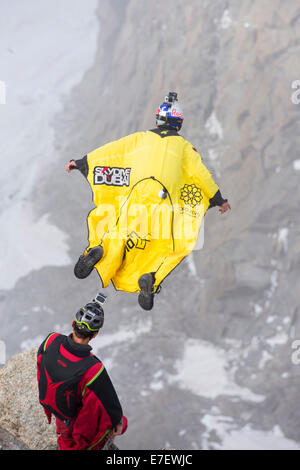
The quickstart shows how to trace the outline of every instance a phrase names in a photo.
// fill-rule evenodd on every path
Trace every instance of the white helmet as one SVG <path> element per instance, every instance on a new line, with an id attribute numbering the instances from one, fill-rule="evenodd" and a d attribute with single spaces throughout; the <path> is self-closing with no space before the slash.
<path id="1" fill-rule="evenodd" d="M 156 125 L 159 126 L 167 125 L 175 129 L 173 130 L 179 131 L 181 127 L 184 118 L 182 109 L 177 100 L 177 93 L 171 91 L 168 96 L 166 96 L 164 101 L 157 110 L 156 115 Z"/>

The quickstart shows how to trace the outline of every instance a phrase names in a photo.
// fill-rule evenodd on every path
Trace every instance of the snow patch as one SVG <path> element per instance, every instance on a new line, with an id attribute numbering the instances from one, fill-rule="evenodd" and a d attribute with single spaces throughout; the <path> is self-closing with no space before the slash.
<path id="1" fill-rule="evenodd" d="M 266 301 L 266 306 L 269 306 L 269 300 L 273 297 L 278 286 L 278 271 L 276 270 L 274 270 L 271 275 L 270 282 L 270 286 L 266 293 L 267 299 L 270 299 Z"/>
<path id="2" fill-rule="evenodd" d="M 228 9 L 224 10 L 224 11 L 220 21 L 220 27 L 223 29 L 228 29 L 232 24 L 232 20 L 229 14 L 229 10 Z"/>
<path id="3" fill-rule="evenodd" d="M 287 227 L 283 227 L 278 230 L 277 240 L 279 249 L 283 251 L 285 253 L 287 253 L 288 249 L 288 241 L 289 229 Z"/>
<path id="4" fill-rule="evenodd" d="M 283 345 L 287 343 L 289 338 L 289 336 L 285 333 L 283 332 L 267 339 L 266 342 L 273 348 L 279 345 Z"/>
<path id="5" fill-rule="evenodd" d="M 257 25 L 253 23 L 251 23 L 247 21 L 245 21 L 243 25 L 245 27 L 243 28 L 249 29 L 253 29 L 257 28 Z"/>
<path id="6" fill-rule="evenodd" d="M 163 389 L 164 387 L 164 385 L 162 381 L 154 381 L 150 383 L 150 389 L 154 391 L 158 391 Z"/>
<path id="7" fill-rule="evenodd" d="M 294 170 L 299 171 L 300 171 L 300 159 L 295 160 L 293 162 L 293 166 Z"/>
<path id="8" fill-rule="evenodd" d="M 219 157 L 218 152 L 214 149 L 209 149 L 208 152 L 208 157 L 211 162 L 215 162 L 217 161 Z"/>
<path id="9" fill-rule="evenodd" d="M 219 120 L 217 119 L 215 111 L 213 111 L 210 116 L 207 120 L 205 124 L 205 128 L 209 133 L 211 135 L 216 135 L 220 140 L 223 139 L 223 129 L 221 124 Z"/>
<path id="10" fill-rule="evenodd" d="M 187 257 L 187 262 L 189 270 L 193 277 L 198 277 L 197 273 L 197 269 L 195 263 L 193 255 L 193 253 L 190 253 Z"/>
<path id="11" fill-rule="evenodd" d="M 211 414 L 205 414 L 200 422 L 206 427 L 206 431 L 202 434 L 202 449 L 231 450 L 300 450 L 299 444 L 285 437 L 281 429 L 278 425 L 274 426 L 272 430 L 266 431 L 254 429 L 249 423 L 242 427 L 236 424 L 231 417 Z"/>
<path id="12" fill-rule="evenodd" d="M 214 173 L 219 179 L 221 175 L 220 172 L 220 164 L 219 155 L 216 149 L 211 148 L 211 149 L 208 150 L 208 158 L 211 165 L 211 169 L 210 167 L 209 169 L 213 175 Z"/>
<path id="13" fill-rule="evenodd" d="M 250 305 L 251 305 L 253 314 L 256 316 L 258 316 L 263 312 L 263 308 L 257 303 L 252 302 Z"/>
<path id="14" fill-rule="evenodd" d="M 100 332 L 98 336 L 93 340 L 93 350 L 97 351 L 109 346 L 115 345 L 120 343 L 129 342 L 133 342 L 137 340 L 139 336 L 150 332 L 152 328 L 152 320 L 148 319 L 147 321 L 141 321 L 138 325 L 134 327 L 132 326 L 124 327 L 114 333 L 108 334 L 103 334 Z"/>
<path id="15" fill-rule="evenodd" d="M 238 386 L 234 381 L 232 372 L 228 368 L 228 359 L 226 351 L 211 344 L 200 340 L 188 339 L 185 345 L 184 358 L 176 363 L 177 374 L 173 376 L 170 375 L 168 379 L 171 384 L 177 383 L 180 388 L 188 390 L 197 395 L 213 399 L 221 395 L 235 396 L 243 400 L 254 402 L 262 402 L 266 397 L 254 393 L 249 389 Z"/>
<path id="16" fill-rule="evenodd" d="M 271 360 L 272 360 L 273 357 L 268 351 L 264 350 L 263 352 L 262 350 L 262 356 L 260 360 L 258 366 L 260 370 L 264 369 L 265 365 Z"/>

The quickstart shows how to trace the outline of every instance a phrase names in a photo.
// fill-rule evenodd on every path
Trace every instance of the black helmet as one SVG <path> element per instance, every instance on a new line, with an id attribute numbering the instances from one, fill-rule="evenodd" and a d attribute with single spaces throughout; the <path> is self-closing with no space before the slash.
<path id="1" fill-rule="evenodd" d="M 99 303 L 93 302 L 87 304 L 78 311 L 75 316 L 75 322 L 78 329 L 84 332 L 98 332 L 102 327 L 104 323 L 104 310 Z"/>

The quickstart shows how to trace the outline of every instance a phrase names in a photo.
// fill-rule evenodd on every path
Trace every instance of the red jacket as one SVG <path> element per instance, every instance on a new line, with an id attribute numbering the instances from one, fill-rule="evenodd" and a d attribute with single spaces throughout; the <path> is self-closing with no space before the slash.
<path id="1" fill-rule="evenodd" d="M 127 419 L 123 414 L 121 406 L 115 390 L 106 370 L 100 360 L 91 354 L 91 347 L 73 342 L 72 335 L 68 337 L 57 333 L 51 333 L 39 347 L 37 361 L 37 376 L 39 387 L 39 397 L 50 424 L 52 414 L 56 415 L 58 439 L 58 443 L 61 450 L 96 450 L 102 448 L 107 438 L 108 433 L 123 420 L 123 434 L 127 428 Z"/>

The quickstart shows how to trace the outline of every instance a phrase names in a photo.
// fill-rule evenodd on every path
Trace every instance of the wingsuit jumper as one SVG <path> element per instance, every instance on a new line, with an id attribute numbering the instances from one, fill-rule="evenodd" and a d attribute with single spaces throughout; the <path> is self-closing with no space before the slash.
<path id="1" fill-rule="evenodd" d="M 138 301 L 141 307 L 146 310 L 152 310 L 154 299 L 154 294 L 159 292 L 163 280 L 195 247 L 203 217 L 208 209 L 215 206 L 220 206 L 220 212 L 224 213 L 231 208 L 227 200 L 223 198 L 220 191 L 211 174 L 203 163 L 200 155 L 191 143 L 178 134 L 183 122 L 183 112 L 177 98 L 177 93 L 170 92 L 156 112 L 156 128 L 145 132 L 137 132 L 103 146 L 89 153 L 81 159 L 70 161 L 66 167 L 67 173 L 76 168 L 84 175 L 92 189 L 95 207 L 88 215 L 88 237 L 89 245 L 76 263 L 74 271 L 76 277 L 82 279 L 87 277 L 95 267 L 101 279 L 103 288 L 112 282 L 115 288 L 127 292 L 139 292 Z"/>
<path id="2" fill-rule="evenodd" d="M 59 450 L 98 450 L 103 447 L 108 438 L 112 439 L 116 436 L 124 433 L 127 428 L 127 419 L 124 415 L 115 389 L 103 364 L 96 356 L 91 353 L 92 347 L 88 344 L 98 333 L 104 322 L 104 312 L 102 306 L 94 300 L 78 311 L 72 324 L 73 332 L 68 336 L 54 332 L 49 334 L 39 347 L 37 357 L 37 375 L 39 395 L 39 400 L 44 410 L 50 425 L 53 414 L 56 419 L 56 431 L 58 435 Z"/>

